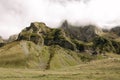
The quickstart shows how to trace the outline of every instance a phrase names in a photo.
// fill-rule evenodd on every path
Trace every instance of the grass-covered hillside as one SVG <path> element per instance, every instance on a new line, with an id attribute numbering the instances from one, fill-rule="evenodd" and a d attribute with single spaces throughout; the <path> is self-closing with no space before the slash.
<path id="1" fill-rule="evenodd" d="M 0 67 L 6 67 L 23 68 L 31 68 L 48 69 L 53 69 L 65 67 L 70 66 L 76 65 L 80 63 L 80 58 L 79 58 L 77 53 L 70 50 L 68 50 L 56 45 L 54 46 L 40 46 L 35 44 L 35 43 L 28 41 L 18 41 L 10 43 L 5 46 L 1 48 L 0 49 Z"/>
<path id="2" fill-rule="evenodd" d="M 68 67 L 60 69 L 52 70 L 47 70 L 43 71 L 42 69 L 42 71 L 38 69 L 24 69 L 8 68 L 0 68 L 0 80 L 120 80 L 120 56 L 117 56 L 119 55 L 108 53 L 110 54 L 106 54 L 110 57 L 105 59 L 99 60 L 95 60 L 90 62 L 84 63 L 82 63 L 76 66 Z"/>

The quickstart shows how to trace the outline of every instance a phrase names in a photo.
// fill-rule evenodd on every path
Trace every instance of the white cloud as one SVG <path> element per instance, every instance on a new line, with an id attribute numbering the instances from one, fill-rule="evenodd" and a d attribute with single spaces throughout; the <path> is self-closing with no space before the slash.
<path id="1" fill-rule="evenodd" d="M 73 24 L 77 23 L 78 24 L 82 24 L 93 23 L 99 25 L 103 27 L 107 25 L 107 26 L 120 25 L 120 8 L 119 10 L 120 4 L 120 0 L 0 0 L 0 35 L 1 35 L 5 38 L 7 38 L 11 35 L 19 32 L 24 28 L 27 26 L 29 26 L 31 22 L 37 21 L 41 21 L 45 22 L 48 26 L 53 27 L 59 26 L 60 22 L 66 19 Z"/>

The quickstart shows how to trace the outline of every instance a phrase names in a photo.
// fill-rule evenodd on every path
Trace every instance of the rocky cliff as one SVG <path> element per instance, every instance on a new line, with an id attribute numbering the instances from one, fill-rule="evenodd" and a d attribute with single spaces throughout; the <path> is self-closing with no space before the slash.
<path id="1" fill-rule="evenodd" d="M 103 33 L 102 29 L 99 28 L 93 25 L 89 25 L 82 27 L 83 26 L 78 26 L 70 25 L 66 20 L 62 25 L 61 27 L 66 33 L 67 34 L 73 38 L 75 38 L 79 40 L 81 40 L 87 42 L 94 40 L 92 39 L 95 38 L 97 36 L 101 35 Z"/>

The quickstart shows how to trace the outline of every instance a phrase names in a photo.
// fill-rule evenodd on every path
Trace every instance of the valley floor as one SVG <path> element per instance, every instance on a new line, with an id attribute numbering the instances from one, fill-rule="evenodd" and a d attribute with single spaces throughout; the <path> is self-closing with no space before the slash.
<path id="1" fill-rule="evenodd" d="M 41 71 L 37 69 L 21 69 L 5 68 L 0 68 L 0 80 L 120 80 L 120 54 L 119 56 L 117 55 L 113 55 L 111 54 L 109 58 L 100 60 L 93 61 L 85 63 L 75 66 L 62 69 L 55 70 L 51 70 Z"/>

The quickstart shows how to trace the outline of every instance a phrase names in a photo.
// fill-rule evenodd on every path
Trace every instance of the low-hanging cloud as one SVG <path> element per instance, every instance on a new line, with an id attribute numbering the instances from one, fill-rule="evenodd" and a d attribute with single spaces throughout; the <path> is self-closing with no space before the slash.
<path id="1" fill-rule="evenodd" d="M 4 37 L 4 38 L 8 38 L 9 36 L 13 34 L 18 33 L 24 28 L 27 26 L 29 26 L 30 23 L 36 21 L 45 22 L 48 26 L 53 27 L 58 27 L 63 20 L 67 20 L 73 24 L 81 25 L 88 24 L 95 24 L 101 27 L 103 27 L 107 26 L 107 28 L 109 28 L 113 26 L 120 25 L 120 8 L 119 10 L 120 4 L 120 0 L 0 0 L 0 35 Z"/>

